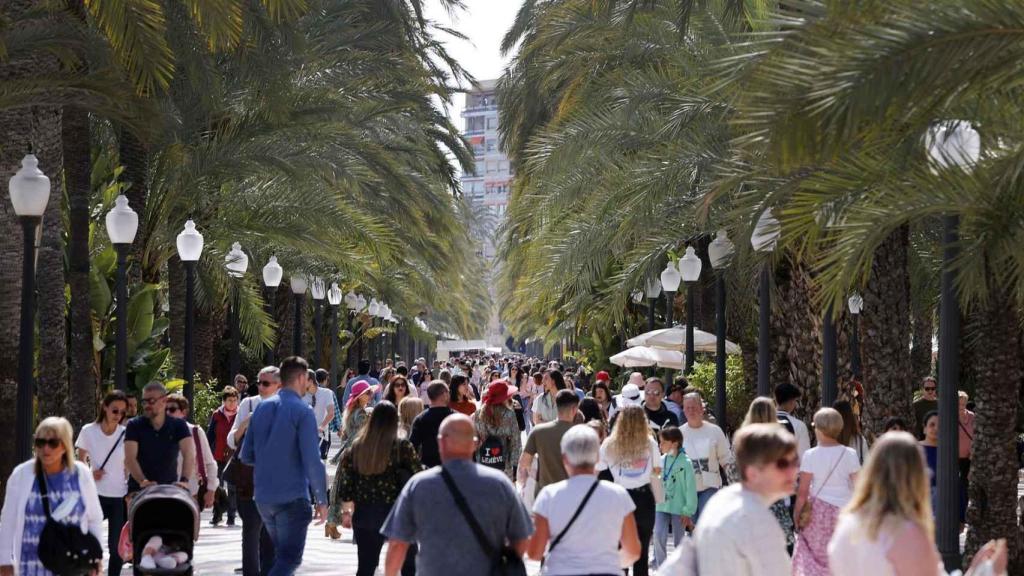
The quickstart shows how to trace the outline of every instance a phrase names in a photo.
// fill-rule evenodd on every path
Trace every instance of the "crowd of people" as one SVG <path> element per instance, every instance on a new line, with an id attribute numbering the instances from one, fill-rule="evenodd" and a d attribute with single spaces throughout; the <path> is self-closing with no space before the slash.
<path id="1" fill-rule="evenodd" d="M 203 427 L 190 423 L 188 399 L 153 381 L 141 391 L 142 414 L 134 414 L 132 398 L 117 390 L 103 397 L 95 422 L 83 427 L 75 441 L 68 420 L 53 416 L 42 421 L 35 433 L 35 457 L 19 466 L 8 481 L 0 524 L 0 575 L 51 575 L 39 537 L 52 518 L 83 527 L 87 537 L 99 539 L 103 520 L 107 522 L 106 572 L 120 575 L 119 538 L 124 538 L 128 501 L 152 485 L 176 485 L 189 494 L 199 509 L 212 508 L 211 525 L 242 523 L 239 573 L 248 576 L 285 576 L 300 573 L 310 523 L 324 524 L 325 538 L 340 539 L 349 531 L 358 553 L 357 576 L 374 576 L 384 547 L 386 576 L 507 573 L 525 575 L 524 558 L 543 561 L 542 574 L 557 576 L 635 574 L 724 576 L 935 575 L 944 574 L 933 536 L 938 431 L 935 379 L 925 378 L 911 424 L 893 417 L 877 439 L 861 431 L 855 398 L 812 412 L 813 435 L 800 417 L 801 392 L 789 383 L 776 386 L 773 398 L 756 397 L 737 431 L 727 430 L 709 414 L 703 396 L 681 375 L 668 382 L 633 371 L 616 387 L 607 371 L 591 375 L 553 361 L 498 355 L 465 357 L 445 362 L 386 363 L 376 367 L 364 360 L 332 390 L 329 374 L 294 356 L 260 370 L 253 386 L 242 374 L 221 391 L 221 403 Z M 961 393 L 959 448 L 964 485 L 969 471 L 974 422 L 966 394 Z M 968 574 L 982 566 L 996 575 L 1006 573 L 1006 545 L 992 541 L 975 557 Z M 326 467 L 335 466 L 332 484 Z"/>

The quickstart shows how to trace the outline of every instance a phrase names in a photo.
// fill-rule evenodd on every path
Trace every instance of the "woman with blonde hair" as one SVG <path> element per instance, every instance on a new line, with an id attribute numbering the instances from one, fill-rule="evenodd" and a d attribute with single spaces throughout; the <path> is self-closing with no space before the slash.
<path id="1" fill-rule="evenodd" d="M 82 527 L 87 545 L 82 564 L 93 566 L 96 574 L 101 570 L 103 551 L 100 541 L 103 513 L 90 466 L 75 460 L 72 428 L 68 420 L 60 417 L 50 417 L 43 420 L 36 429 L 34 437 L 34 456 L 16 467 L 6 482 L 6 491 L 0 519 L 0 575 L 54 576 L 52 572 L 44 565 L 39 555 L 40 537 L 49 517 L 59 511 L 63 514 L 60 524 Z"/>
<path id="2" fill-rule="evenodd" d="M 852 499 L 842 512 L 828 547 L 829 564 L 834 576 L 940 576 L 945 574 L 935 542 L 928 475 L 923 456 L 915 438 L 907 432 L 889 432 L 880 437 L 869 454 L 864 468 L 858 476 Z M 989 541 L 976 555 L 966 574 L 976 573 L 976 569 L 984 563 L 991 562 L 991 574 L 998 576 L 1006 574 L 1007 552 L 1005 541 Z"/>
<path id="3" fill-rule="evenodd" d="M 656 502 L 652 486 L 652 478 L 660 482 L 661 464 L 658 442 L 652 437 L 643 406 L 625 406 L 618 412 L 617 423 L 601 446 L 597 471 L 609 470 L 615 482 L 627 490 L 635 505 L 634 516 L 641 545 L 641 556 L 633 565 L 633 576 L 647 576 L 649 561 L 648 556 L 655 523 Z"/>
<path id="4" fill-rule="evenodd" d="M 852 498 L 853 481 L 860 468 L 860 463 L 854 450 L 837 442 L 845 424 L 842 417 L 834 408 L 821 408 L 814 414 L 813 424 L 818 446 L 805 452 L 801 458 L 798 489 L 794 515 L 799 533 L 793 559 L 793 576 L 827 576 L 831 574 L 828 560 L 827 547 L 836 525 L 840 511 Z"/>
<path id="5" fill-rule="evenodd" d="M 424 409 L 424 403 L 419 397 L 411 396 L 402 399 L 398 406 L 399 416 L 399 437 L 407 439 L 411 433 L 412 424 L 415 419 Z"/>
<path id="6" fill-rule="evenodd" d="M 773 399 L 763 396 L 759 396 L 753 400 L 743 421 L 741 427 L 756 423 L 778 423 L 777 408 Z"/>
<path id="7" fill-rule="evenodd" d="M 771 424 L 780 425 L 775 401 L 771 398 L 761 396 L 753 400 L 742 423 L 741 428 L 754 424 Z M 795 527 L 789 504 L 791 499 L 787 497 L 772 503 L 771 511 L 779 523 L 786 537 L 787 550 L 791 555 L 796 541 Z"/>

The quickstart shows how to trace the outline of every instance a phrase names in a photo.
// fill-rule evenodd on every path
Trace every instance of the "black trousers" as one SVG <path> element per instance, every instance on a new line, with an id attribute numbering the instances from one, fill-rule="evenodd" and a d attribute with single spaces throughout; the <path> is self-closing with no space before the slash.
<path id="1" fill-rule="evenodd" d="M 267 531 L 263 526 L 262 519 L 253 500 L 239 498 L 238 503 L 238 513 L 242 520 L 242 564 L 243 576 L 265 576 L 274 562 L 274 547 Z"/>
<path id="2" fill-rule="evenodd" d="M 99 496 L 100 504 L 104 519 L 108 521 L 108 554 L 109 558 L 107 574 L 119 576 L 123 563 L 118 551 L 118 546 L 121 532 L 126 520 L 126 504 L 123 497 L 111 497 Z"/>
<path id="3" fill-rule="evenodd" d="M 357 547 L 358 566 L 356 576 L 374 576 L 379 563 L 380 554 L 386 541 L 385 537 L 380 534 L 380 530 L 393 504 L 369 503 L 362 503 L 356 502 L 352 519 L 353 539 Z M 415 559 L 417 551 L 413 544 L 407 553 L 401 572 L 402 576 L 415 576 Z"/>
<path id="4" fill-rule="evenodd" d="M 223 462 L 218 462 L 218 478 L 220 481 L 220 486 L 217 491 L 213 509 L 213 520 L 219 523 L 225 510 L 227 511 L 228 521 L 232 523 L 234 522 L 237 510 L 237 501 L 234 486 L 224 482 L 223 473 L 228 461 Z"/>
<path id="5" fill-rule="evenodd" d="M 633 576 L 649 576 L 649 549 L 655 525 L 655 500 L 649 484 L 639 488 L 627 490 L 635 505 L 634 516 L 636 522 L 641 548 L 640 558 L 633 564 Z"/>

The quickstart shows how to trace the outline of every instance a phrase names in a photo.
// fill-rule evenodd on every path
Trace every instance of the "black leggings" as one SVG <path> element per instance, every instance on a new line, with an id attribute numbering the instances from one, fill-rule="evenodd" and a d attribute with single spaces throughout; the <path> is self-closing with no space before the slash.
<path id="1" fill-rule="evenodd" d="M 358 566 L 356 576 L 373 576 L 379 564 L 380 553 L 386 541 L 385 537 L 379 533 L 391 509 L 392 504 L 369 503 L 362 503 L 356 502 L 352 519 L 353 533 L 353 540 L 357 547 Z M 413 576 L 415 572 L 415 559 L 417 552 L 415 545 L 410 545 L 401 572 L 402 576 Z"/>
<path id="2" fill-rule="evenodd" d="M 120 574 L 123 562 L 118 552 L 120 535 L 126 519 L 126 505 L 123 497 L 111 497 L 99 496 L 100 504 L 104 519 L 108 521 L 108 554 L 109 558 L 107 574 L 116 576 Z"/>
<path id="3" fill-rule="evenodd" d="M 639 488 L 627 490 L 636 507 L 633 513 L 636 523 L 641 549 L 640 558 L 633 564 L 633 576 L 648 576 L 649 570 L 649 549 L 652 538 L 655 522 L 655 500 L 649 484 Z"/>

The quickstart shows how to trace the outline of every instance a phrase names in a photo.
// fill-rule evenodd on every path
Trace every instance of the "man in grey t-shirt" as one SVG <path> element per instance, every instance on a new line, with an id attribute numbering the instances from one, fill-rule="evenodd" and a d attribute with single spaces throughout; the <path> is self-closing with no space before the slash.
<path id="1" fill-rule="evenodd" d="M 518 497 L 513 485 L 502 472 L 475 463 L 471 460 L 477 446 L 472 420 L 463 414 L 453 414 L 444 420 L 439 430 L 438 441 L 442 465 L 415 475 L 405 486 L 384 523 L 381 533 L 389 539 L 385 567 L 385 576 L 398 576 L 410 544 L 414 542 L 419 545 L 416 566 L 417 576 L 447 576 L 451 574 L 488 574 L 494 559 L 487 556 L 459 508 L 441 474 L 442 468 L 449 473 L 466 500 L 472 513 L 495 550 L 508 544 L 520 554 L 524 554 L 533 528 L 529 513 Z"/>

